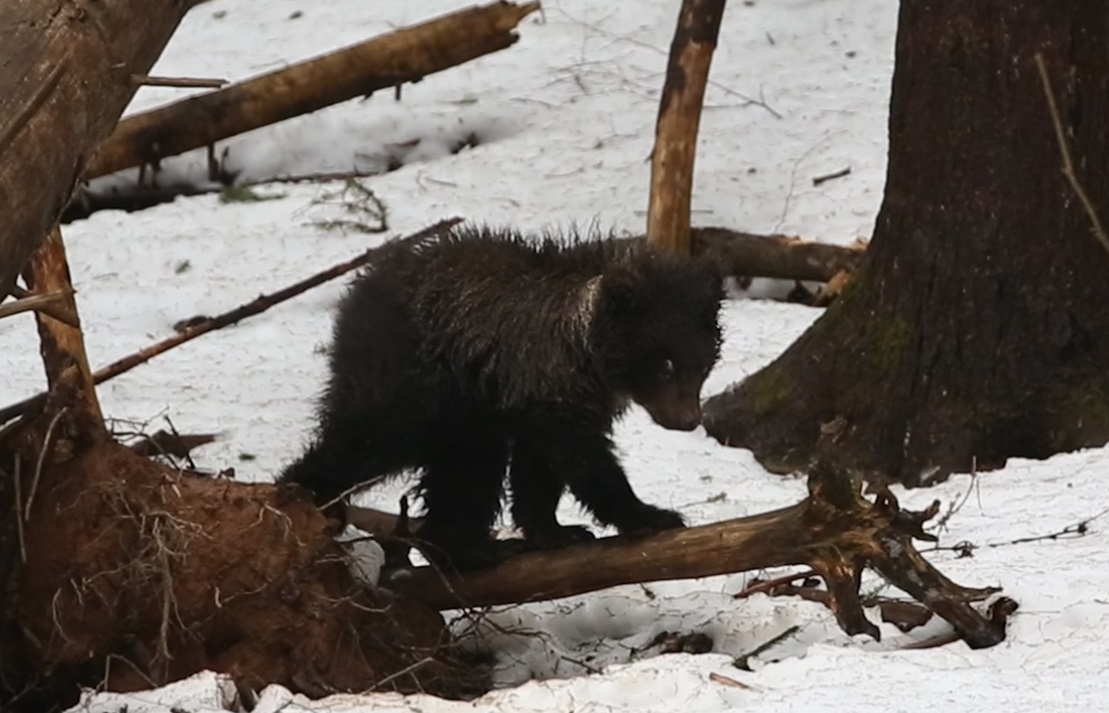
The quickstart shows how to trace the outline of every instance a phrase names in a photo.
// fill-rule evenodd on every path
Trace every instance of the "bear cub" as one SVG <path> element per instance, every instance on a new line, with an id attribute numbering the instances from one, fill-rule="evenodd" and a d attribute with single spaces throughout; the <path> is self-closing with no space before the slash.
<path id="1" fill-rule="evenodd" d="M 720 273 L 706 261 L 668 256 L 625 241 L 542 238 L 489 228 L 458 227 L 440 236 L 393 243 L 354 282 L 339 306 L 330 356 L 330 377 L 319 407 L 317 433 L 308 449 L 281 477 L 313 490 L 319 504 L 331 502 L 353 486 L 410 469 L 419 472 L 418 488 L 427 513 L 417 536 L 431 547 L 424 553 L 462 570 L 493 565 L 508 551 L 490 536 L 508 476 L 512 518 L 524 534 L 524 547 L 551 548 L 593 538 L 586 528 L 560 525 L 555 516 L 559 500 L 567 487 L 596 520 L 628 534 L 684 526 L 680 514 L 642 502 L 633 491 L 613 450 L 612 425 L 631 400 L 645 408 L 655 422 L 666 429 L 691 430 L 700 425 L 700 389 L 720 353 L 719 310 L 724 293 Z"/>

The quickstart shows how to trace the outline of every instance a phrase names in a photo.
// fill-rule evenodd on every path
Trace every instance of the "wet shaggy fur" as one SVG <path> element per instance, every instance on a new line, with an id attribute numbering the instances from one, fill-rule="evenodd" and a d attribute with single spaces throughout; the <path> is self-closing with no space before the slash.
<path id="1" fill-rule="evenodd" d="M 586 528 L 560 526 L 554 512 L 566 487 L 599 521 L 626 533 L 683 526 L 681 515 L 640 501 L 612 450 L 611 425 L 631 400 L 643 405 L 659 425 L 689 431 L 700 423 L 700 387 L 719 356 L 720 334 L 718 315 L 723 292 L 720 275 L 706 262 L 660 255 L 624 241 L 532 238 L 486 228 L 455 228 L 448 235 L 395 244 L 358 277 L 340 305 L 330 355 L 330 379 L 320 406 L 318 433 L 307 451 L 282 477 L 312 489 L 320 503 L 327 503 L 357 484 L 408 469 L 418 470 L 426 514 L 420 536 L 460 568 L 490 565 L 499 558 L 490 531 L 500 507 L 507 469 L 513 519 L 531 547 L 553 547 L 593 537 Z"/>

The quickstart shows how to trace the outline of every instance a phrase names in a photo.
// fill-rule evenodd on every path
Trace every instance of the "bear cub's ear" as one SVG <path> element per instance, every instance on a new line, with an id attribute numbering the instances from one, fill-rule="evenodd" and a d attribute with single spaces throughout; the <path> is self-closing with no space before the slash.
<path id="1" fill-rule="evenodd" d="M 600 306 L 606 313 L 623 317 L 633 316 L 643 312 L 649 302 L 648 286 L 640 270 L 633 265 L 625 263 L 610 266 L 602 275 L 600 281 Z"/>

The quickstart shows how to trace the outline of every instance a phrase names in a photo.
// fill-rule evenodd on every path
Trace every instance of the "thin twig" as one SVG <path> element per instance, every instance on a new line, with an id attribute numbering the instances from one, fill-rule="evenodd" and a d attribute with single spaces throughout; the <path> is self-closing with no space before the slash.
<path id="1" fill-rule="evenodd" d="M 714 672 L 710 672 L 708 678 L 710 681 L 735 688 L 756 691 L 759 690 L 736 679 Z"/>
<path id="2" fill-rule="evenodd" d="M 51 440 L 54 431 L 63 414 L 67 411 L 67 407 L 62 407 L 51 421 L 46 432 L 42 446 L 37 461 L 36 468 L 29 492 L 24 512 L 24 519 L 29 520 L 34 499 L 37 489 L 45 459 L 51 445 Z"/>
<path id="3" fill-rule="evenodd" d="M 456 217 L 440 221 L 431 226 L 406 237 L 393 240 L 382 245 L 368 250 L 354 259 L 336 265 L 279 291 L 265 295 L 227 312 L 194 324 L 174 335 L 131 354 L 95 371 L 92 375 L 93 383 L 97 385 L 128 371 L 158 355 L 209 332 L 214 331 L 260 313 L 273 306 L 368 263 L 383 249 L 390 248 L 394 242 L 420 239 L 444 232 L 464 219 Z M 7 421 L 42 403 L 48 395 L 43 392 L 29 398 L 0 409 L 0 424 Z"/>
<path id="4" fill-rule="evenodd" d="M 849 166 L 834 172 L 814 177 L 812 183 L 814 187 L 819 186 L 825 182 L 847 176 L 851 173 L 851 167 Z"/>
<path id="5" fill-rule="evenodd" d="M 804 580 L 809 578 L 818 576 L 816 572 L 811 569 L 803 572 L 789 574 L 773 579 L 753 582 L 751 585 L 733 595 L 733 599 L 742 599 L 761 592 L 767 592 L 781 585 L 790 584 L 798 580 Z"/>
<path id="6" fill-rule="evenodd" d="M 971 557 L 976 549 L 987 549 L 1039 542 L 1082 537 L 1088 534 L 1091 523 L 1109 514 L 1109 507 L 1094 515 L 1046 534 L 1026 536 L 1009 540 L 989 543 L 978 545 L 968 541 L 963 541 L 951 546 L 937 546 L 923 551 L 927 552 L 944 551 L 953 551 L 958 553 L 960 557 Z"/>
<path id="7" fill-rule="evenodd" d="M 1062 171 L 1082 204 L 1091 222 L 1094 234 L 1105 248 L 1109 252 L 1109 236 L 1107 236 L 1092 202 L 1079 182 L 1077 177 L 1054 95 L 1044 61 L 1041 53 L 1037 52 L 1035 58 L 1062 157 Z"/>
<path id="8" fill-rule="evenodd" d="M 434 663 L 435 659 L 432 657 L 426 657 L 384 678 L 373 685 L 370 690 L 379 690 L 388 683 L 404 675 L 408 674 L 421 667 L 430 663 Z"/>
<path id="9" fill-rule="evenodd" d="M 132 74 L 131 79 L 133 84 L 141 86 L 158 86 L 192 88 L 221 88 L 230 82 L 225 79 L 154 76 L 142 74 Z"/>
<path id="10" fill-rule="evenodd" d="M 18 514 L 22 511 L 21 480 L 21 459 L 17 452 L 13 455 L 14 465 L 13 463 L 14 476 L 14 490 L 16 517 L 17 536 L 21 554 L 22 563 L 26 564 L 27 560 L 23 518 Z"/>

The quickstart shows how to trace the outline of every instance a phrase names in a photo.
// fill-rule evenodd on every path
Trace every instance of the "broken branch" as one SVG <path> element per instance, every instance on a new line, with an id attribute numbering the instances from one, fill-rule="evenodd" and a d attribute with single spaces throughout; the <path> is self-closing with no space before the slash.
<path id="1" fill-rule="evenodd" d="M 142 74 L 136 74 L 131 77 L 133 83 L 140 86 L 157 86 L 187 88 L 221 88 L 227 84 L 228 80 L 224 79 L 206 78 L 172 77 L 154 76 Z"/>
<path id="2" fill-rule="evenodd" d="M 43 294 L 30 295 L 8 304 L 0 305 L 0 319 L 31 310 L 41 311 L 71 326 L 76 326 L 75 316 L 66 313 L 64 309 L 58 309 L 64 305 L 66 296 L 72 295 L 72 289 L 68 290 L 59 290 Z"/>
<path id="3" fill-rule="evenodd" d="M 497 2 L 462 10 L 310 60 L 128 118 L 120 122 L 110 137 L 102 144 L 83 175 L 88 179 L 145 164 L 156 164 L 161 159 L 213 144 L 220 140 L 383 89 L 416 80 L 510 46 L 519 39 L 514 29 L 523 18 L 540 8 L 537 1 L 518 5 L 506 2 Z"/>
<path id="4" fill-rule="evenodd" d="M 651 178 L 647 224 L 647 238 L 650 246 L 687 256 L 690 252 L 690 225 L 692 184 L 699 122 L 712 55 L 715 48 L 726 0 L 683 0 L 677 25 L 670 49 L 668 65 L 657 118 L 655 146 L 652 153 Z"/>

